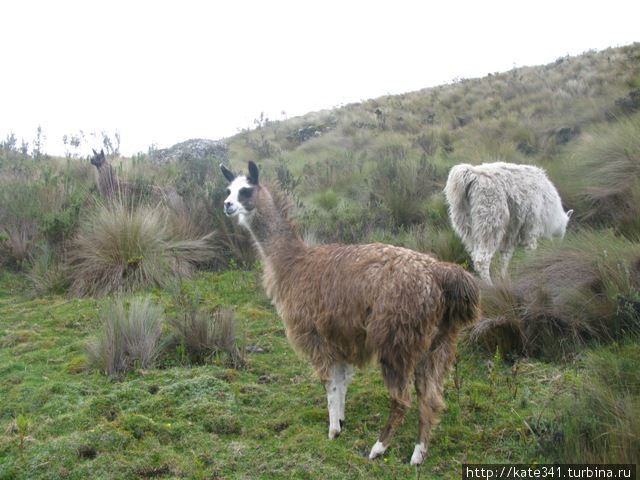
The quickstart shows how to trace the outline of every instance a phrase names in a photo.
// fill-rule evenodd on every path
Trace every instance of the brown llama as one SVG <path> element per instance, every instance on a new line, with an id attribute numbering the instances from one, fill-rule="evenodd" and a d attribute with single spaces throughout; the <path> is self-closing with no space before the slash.
<path id="1" fill-rule="evenodd" d="M 479 290 L 473 276 L 457 265 L 438 261 L 430 256 L 406 249 L 383 244 L 307 246 L 299 237 L 294 227 L 267 188 L 260 184 L 258 167 L 249 161 L 249 176 L 236 176 L 221 164 L 222 173 L 230 181 L 224 206 L 225 215 L 236 218 L 249 231 L 264 262 L 264 286 L 285 324 L 288 339 L 297 351 L 307 357 L 326 388 L 329 414 L 329 438 L 333 439 L 340 433 L 345 416 L 345 399 L 347 387 L 353 375 L 353 366 L 362 366 L 375 358 L 379 363 L 391 400 L 389 417 L 369 455 L 372 459 L 384 453 L 410 405 L 409 383 L 413 377 L 418 400 L 419 428 L 411 464 L 421 464 L 426 455 L 430 432 L 444 404 L 442 394 L 444 376 L 455 357 L 455 337 L 462 326 L 475 320 L 479 313 Z"/>
<path id="2" fill-rule="evenodd" d="M 128 198 L 134 200 L 139 200 L 145 196 L 145 192 L 153 201 L 160 202 L 164 202 L 175 211 L 180 212 L 184 212 L 185 208 L 184 201 L 174 188 L 170 187 L 160 187 L 152 185 L 146 193 L 143 187 L 144 186 L 121 180 L 117 175 L 113 167 L 106 157 L 103 148 L 99 153 L 93 148 L 93 155 L 90 160 L 92 165 L 96 166 L 96 181 L 99 193 L 108 202 L 117 199 Z"/>

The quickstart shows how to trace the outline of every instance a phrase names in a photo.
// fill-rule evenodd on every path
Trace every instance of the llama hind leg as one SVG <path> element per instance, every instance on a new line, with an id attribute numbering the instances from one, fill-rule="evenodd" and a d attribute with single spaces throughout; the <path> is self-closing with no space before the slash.
<path id="1" fill-rule="evenodd" d="M 432 349 L 422 357 L 416 368 L 415 375 L 415 380 L 419 417 L 419 424 L 416 444 L 411 459 L 411 465 L 420 465 L 426 457 L 431 430 L 437 424 L 439 412 L 444 408 L 444 403 L 442 393 L 444 377 L 455 356 L 453 339 L 446 338 L 442 341 L 436 338 Z"/>
<path id="2" fill-rule="evenodd" d="M 383 454 L 389 446 L 391 439 L 402 422 L 406 413 L 410 406 L 411 402 L 410 395 L 407 386 L 407 375 L 402 372 L 396 372 L 386 367 L 383 361 L 383 376 L 391 397 L 391 403 L 390 412 L 387 421 L 380 434 L 378 439 L 370 451 L 369 459 L 373 459 Z"/>

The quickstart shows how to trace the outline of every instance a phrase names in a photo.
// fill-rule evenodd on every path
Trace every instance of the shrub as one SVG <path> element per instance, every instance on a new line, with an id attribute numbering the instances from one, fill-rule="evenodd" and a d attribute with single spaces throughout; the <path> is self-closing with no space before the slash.
<path id="1" fill-rule="evenodd" d="M 555 418 L 558 425 L 556 438 L 545 445 L 551 455 L 556 455 L 559 461 L 570 463 L 597 463 L 638 464 L 640 460 L 640 372 L 640 346 L 635 343 L 622 346 L 599 350 L 587 354 L 584 360 L 583 369 L 576 386 L 558 402 L 558 413 Z"/>
<path id="2" fill-rule="evenodd" d="M 571 354 L 577 346 L 591 340 L 606 341 L 638 334 L 640 329 L 640 245 L 606 232 L 584 231 L 568 235 L 562 244 L 545 244 L 524 259 L 517 270 L 512 282 L 483 288 L 483 311 L 486 317 L 472 328 L 470 337 L 473 342 L 487 347 L 489 351 L 495 351 L 496 345 L 502 345 L 503 351 L 510 351 L 505 345 L 512 345 L 518 353 L 555 358 Z"/>
<path id="3" fill-rule="evenodd" d="M 147 299 L 133 299 L 127 309 L 123 300 L 114 300 L 101 310 L 102 331 L 96 340 L 88 344 L 87 351 L 90 365 L 111 376 L 123 373 L 134 368 L 153 368 L 159 354 L 159 344 L 163 315 L 162 308 Z"/>
<path id="4" fill-rule="evenodd" d="M 241 352 L 237 345 L 236 334 L 235 315 L 231 310 L 219 309 L 212 312 L 207 311 L 198 306 L 197 301 L 185 302 L 183 298 L 178 303 L 178 311 L 176 317 L 170 319 L 171 337 L 167 344 L 167 350 L 177 352 L 180 362 L 187 360 L 192 364 L 206 364 L 212 357 L 221 353 L 226 354 L 229 364 L 234 367 L 240 367 L 243 363 Z"/>
<path id="5" fill-rule="evenodd" d="M 68 288 L 70 284 L 70 280 L 67 267 L 63 259 L 57 257 L 53 249 L 48 244 L 44 244 L 34 256 L 30 269 L 27 275 L 33 287 L 33 291 L 37 296 L 41 296 L 49 294 L 63 294 Z"/>
<path id="6" fill-rule="evenodd" d="M 14 268 L 22 268 L 29 259 L 32 254 L 38 239 L 38 221 L 42 207 L 38 203 L 38 185 L 32 183 L 28 175 L 7 175 L 0 179 L 0 257 L 5 264 Z"/>
<path id="7" fill-rule="evenodd" d="M 379 150 L 375 169 L 371 175 L 371 194 L 374 201 L 379 203 L 390 212 L 396 227 L 404 226 L 406 227 L 424 221 L 425 215 L 424 201 L 439 188 L 435 169 L 425 156 L 418 160 L 412 158 L 409 150 L 402 145 L 388 145 Z"/>
<path id="8" fill-rule="evenodd" d="M 70 254 L 70 265 L 73 281 L 70 291 L 73 296 L 91 295 L 100 296 L 113 292 L 128 291 L 151 286 L 165 287 L 171 285 L 175 279 L 192 273 L 194 263 L 211 258 L 213 251 L 209 236 L 188 240 L 176 238 L 168 226 L 167 211 L 161 207 L 137 206 L 127 206 L 122 202 L 115 202 L 109 206 L 99 206 L 86 218 L 73 242 Z"/>
<path id="9" fill-rule="evenodd" d="M 619 232 L 631 237 L 640 238 L 640 114 L 621 119 L 617 122 L 601 126 L 590 135 L 585 135 L 576 151 L 574 171 L 568 172 L 566 181 L 568 190 L 578 205 L 576 211 L 581 219 L 595 225 L 611 226 Z"/>

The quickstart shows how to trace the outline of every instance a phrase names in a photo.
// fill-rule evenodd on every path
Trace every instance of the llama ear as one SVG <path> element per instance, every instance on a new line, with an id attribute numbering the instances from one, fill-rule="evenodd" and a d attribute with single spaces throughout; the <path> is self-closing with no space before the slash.
<path id="1" fill-rule="evenodd" d="M 104 155 L 104 151 L 105 150 L 101 149 L 100 154 L 100 156 L 104 157 L 105 153 Z"/>
<path id="2" fill-rule="evenodd" d="M 232 173 L 229 169 L 222 164 L 220 164 L 220 167 L 222 172 L 224 176 L 229 182 L 233 182 L 233 181 L 236 177 L 236 175 Z"/>
<path id="3" fill-rule="evenodd" d="M 257 165 L 252 161 L 249 161 L 248 165 L 249 173 L 248 179 L 250 183 L 254 185 L 258 185 L 259 183 L 259 173 Z"/>
<path id="4" fill-rule="evenodd" d="M 92 148 L 92 150 L 95 156 L 96 155 L 97 157 L 98 154 L 95 149 Z"/>
<path id="5" fill-rule="evenodd" d="M 566 212 L 567 218 L 568 219 L 570 219 L 574 211 L 575 210 L 571 209 Z"/>

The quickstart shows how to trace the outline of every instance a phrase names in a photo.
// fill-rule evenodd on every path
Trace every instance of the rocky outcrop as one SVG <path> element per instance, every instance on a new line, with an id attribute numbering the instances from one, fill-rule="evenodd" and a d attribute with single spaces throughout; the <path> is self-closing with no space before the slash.
<path id="1" fill-rule="evenodd" d="M 221 162 L 227 162 L 229 153 L 228 147 L 224 142 L 205 139 L 191 139 L 172 146 L 170 148 L 155 150 L 150 153 L 151 160 L 159 164 L 164 165 L 172 163 L 197 159 L 212 157 Z"/>

